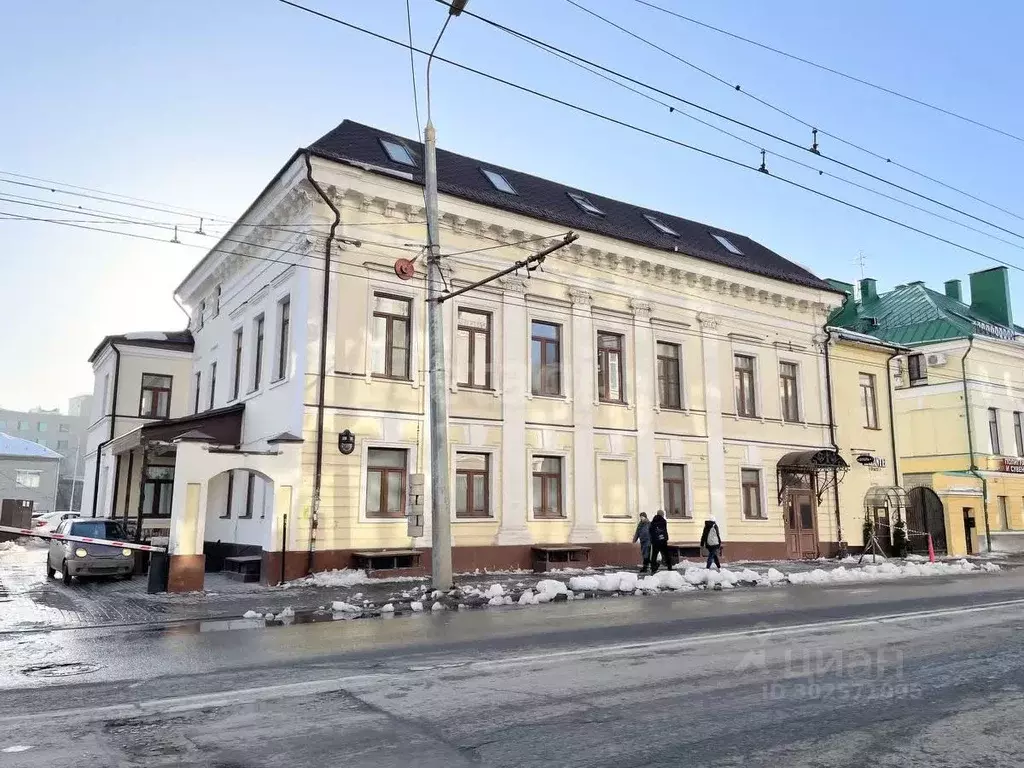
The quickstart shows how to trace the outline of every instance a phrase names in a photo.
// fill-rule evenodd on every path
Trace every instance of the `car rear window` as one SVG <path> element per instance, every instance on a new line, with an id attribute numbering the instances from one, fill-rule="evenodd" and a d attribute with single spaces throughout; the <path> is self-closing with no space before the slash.
<path id="1" fill-rule="evenodd" d="M 74 521 L 70 527 L 70 535 L 112 540 L 123 540 L 128 537 L 120 523 L 114 521 L 94 520 L 88 521 Z"/>

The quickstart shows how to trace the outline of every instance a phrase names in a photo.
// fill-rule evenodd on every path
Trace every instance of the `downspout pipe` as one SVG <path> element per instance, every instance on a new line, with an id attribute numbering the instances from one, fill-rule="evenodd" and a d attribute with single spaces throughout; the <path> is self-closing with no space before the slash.
<path id="1" fill-rule="evenodd" d="M 824 352 L 825 376 L 828 416 L 829 436 L 832 449 L 839 455 L 839 447 L 837 442 L 834 413 L 830 348 L 832 341 L 832 332 L 827 320 L 823 328 L 825 335 Z M 836 507 L 835 513 L 836 517 L 838 542 L 843 541 L 839 487 L 837 478 L 834 471 L 833 483 Z"/>
<path id="2" fill-rule="evenodd" d="M 325 243 L 319 355 L 318 366 L 318 383 L 316 413 L 316 430 L 312 509 L 307 561 L 307 573 L 312 573 L 314 548 L 321 494 L 323 467 L 323 448 L 327 353 L 332 245 L 336 230 L 340 223 L 342 213 L 313 177 L 310 151 L 306 150 L 304 154 L 307 181 L 333 213 L 333 220 Z M 282 551 L 282 562 L 287 554 Z"/>
<path id="3" fill-rule="evenodd" d="M 891 446 L 893 461 L 893 483 L 895 487 L 900 487 L 900 477 L 898 465 L 899 459 L 897 451 L 894 409 L 894 398 L 892 382 L 891 365 L 893 360 L 901 354 L 900 350 L 896 350 L 889 356 L 886 367 L 887 377 L 888 406 Z"/>
<path id="4" fill-rule="evenodd" d="M 973 476 L 981 481 L 983 500 L 983 513 L 986 537 L 986 549 L 990 554 L 992 550 L 988 508 L 988 488 L 987 479 L 979 472 L 976 462 L 976 457 L 973 445 L 973 433 L 969 399 L 967 368 L 967 358 L 973 348 L 974 337 L 970 336 L 968 348 L 962 358 L 962 381 L 970 464 L 970 472 Z"/>
<path id="5" fill-rule="evenodd" d="M 97 515 L 99 478 L 101 469 L 102 450 L 115 438 L 115 424 L 116 420 L 121 353 L 117 345 L 112 343 L 111 347 L 115 356 L 115 365 L 111 400 L 110 425 L 108 438 L 98 445 L 96 451 L 96 460 L 94 476 L 94 488 L 91 515 L 94 519 Z M 114 492 L 116 500 L 116 486 Z"/>

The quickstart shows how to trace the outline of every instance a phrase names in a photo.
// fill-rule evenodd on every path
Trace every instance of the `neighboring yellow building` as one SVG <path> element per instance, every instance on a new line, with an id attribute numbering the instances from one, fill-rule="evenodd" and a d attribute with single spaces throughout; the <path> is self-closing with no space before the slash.
<path id="1" fill-rule="evenodd" d="M 941 294 L 916 281 L 879 296 L 873 280 L 861 280 L 860 301 L 850 301 L 832 322 L 912 350 L 894 361 L 896 430 L 900 448 L 900 472 L 909 500 L 907 528 L 932 534 L 937 549 L 957 556 L 992 550 L 1017 551 L 1024 546 L 1024 379 L 1024 330 L 1013 324 L 1007 270 L 1001 267 L 970 274 L 971 303 L 964 303 L 959 280 L 949 280 Z M 926 538 L 910 536 L 915 548 L 922 549 Z"/>

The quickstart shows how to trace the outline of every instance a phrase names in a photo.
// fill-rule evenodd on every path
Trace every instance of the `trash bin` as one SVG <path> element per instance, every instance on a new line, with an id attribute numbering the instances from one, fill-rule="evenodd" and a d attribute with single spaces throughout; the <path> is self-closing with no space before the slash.
<path id="1" fill-rule="evenodd" d="M 154 552 L 150 555 L 148 578 L 147 592 L 153 594 L 167 591 L 169 572 L 169 557 L 166 553 L 160 552 Z"/>

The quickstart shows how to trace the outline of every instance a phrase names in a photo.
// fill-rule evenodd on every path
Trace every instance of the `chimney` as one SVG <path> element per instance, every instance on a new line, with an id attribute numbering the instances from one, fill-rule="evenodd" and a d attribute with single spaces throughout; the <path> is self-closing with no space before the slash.
<path id="1" fill-rule="evenodd" d="M 969 275 L 971 293 L 971 309 L 988 321 L 1012 328 L 1012 314 L 1009 285 L 1008 271 L 1006 267 L 1001 266 L 990 269 L 973 273 Z"/>
<path id="2" fill-rule="evenodd" d="M 961 281 L 957 279 L 945 281 L 944 287 L 946 296 L 959 302 L 962 302 L 962 294 Z"/>
<path id="3" fill-rule="evenodd" d="M 878 299 L 877 295 L 876 280 L 872 278 L 864 278 L 860 280 L 860 285 L 861 303 L 865 305 Z"/>

